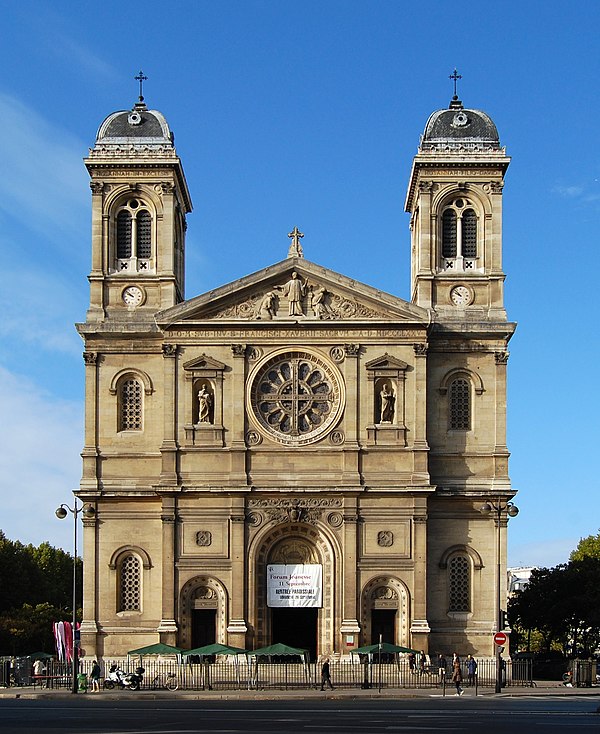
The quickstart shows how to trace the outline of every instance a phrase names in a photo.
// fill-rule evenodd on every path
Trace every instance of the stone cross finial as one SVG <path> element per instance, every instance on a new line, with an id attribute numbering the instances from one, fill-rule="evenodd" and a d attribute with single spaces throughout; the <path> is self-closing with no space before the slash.
<path id="1" fill-rule="evenodd" d="M 304 234 L 300 232 L 296 226 L 292 232 L 288 233 L 288 237 L 292 239 L 292 241 L 288 253 L 288 257 L 303 257 L 303 251 L 302 247 L 300 243 L 300 239 L 304 237 Z"/>
<path id="2" fill-rule="evenodd" d="M 449 76 L 449 80 L 450 79 L 454 81 L 454 97 L 457 98 L 457 80 L 462 79 L 462 75 L 459 75 L 456 68 L 455 67 L 453 74 Z"/>

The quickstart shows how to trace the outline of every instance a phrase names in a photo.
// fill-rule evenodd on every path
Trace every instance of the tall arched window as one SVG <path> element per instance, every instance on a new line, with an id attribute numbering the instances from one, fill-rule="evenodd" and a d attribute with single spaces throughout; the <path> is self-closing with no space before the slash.
<path id="1" fill-rule="evenodd" d="M 449 597 L 448 612 L 469 612 L 471 608 L 471 567 L 469 559 L 464 555 L 455 555 L 450 560 L 448 564 L 448 575 Z"/>
<path id="2" fill-rule="evenodd" d="M 131 552 L 122 557 L 119 565 L 118 590 L 118 611 L 141 611 L 141 597 L 142 565 L 139 558 Z"/>
<path id="3" fill-rule="evenodd" d="M 471 394 L 470 384 L 466 378 L 460 377 L 453 380 L 450 384 L 448 392 L 449 408 L 449 428 L 452 430 L 471 430 L 471 402 L 470 398 Z"/>
<path id="4" fill-rule="evenodd" d="M 143 393 L 142 384 L 136 379 L 131 377 L 122 380 L 119 386 L 118 393 L 118 431 L 135 430 L 141 430 L 143 417 Z"/>
<path id="5" fill-rule="evenodd" d="M 115 254 L 116 261 L 115 266 L 117 272 L 129 272 L 148 271 L 153 270 L 153 219 L 147 204 L 142 198 L 130 198 L 119 205 L 115 221 L 115 235 L 116 239 Z"/>
<path id="6" fill-rule="evenodd" d="M 477 262 L 480 255 L 478 237 L 478 216 L 472 202 L 463 196 L 458 196 L 446 204 L 443 208 L 441 218 L 441 255 L 444 269 L 456 271 L 475 271 L 478 266 Z"/>

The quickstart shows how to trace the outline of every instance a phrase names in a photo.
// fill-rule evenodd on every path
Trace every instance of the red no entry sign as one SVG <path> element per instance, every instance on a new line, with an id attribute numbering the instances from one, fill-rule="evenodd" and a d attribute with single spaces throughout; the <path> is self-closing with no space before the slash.
<path id="1" fill-rule="evenodd" d="M 506 644 L 508 637 L 507 639 L 507 634 L 503 632 L 498 632 L 494 634 L 494 642 L 497 646 L 501 646 Z"/>

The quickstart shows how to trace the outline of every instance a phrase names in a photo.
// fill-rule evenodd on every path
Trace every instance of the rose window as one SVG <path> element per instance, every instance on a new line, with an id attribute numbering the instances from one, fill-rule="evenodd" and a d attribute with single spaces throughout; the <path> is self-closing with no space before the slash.
<path id="1" fill-rule="evenodd" d="M 281 443 L 292 445 L 306 444 L 317 440 L 335 424 L 339 417 L 342 407 L 342 382 L 334 367 L 318 356 L 307 352 L 286 352 L 269 357 L 257 370 L 251 382 L 250 395 L 250 412 L 262 432 Z"/>

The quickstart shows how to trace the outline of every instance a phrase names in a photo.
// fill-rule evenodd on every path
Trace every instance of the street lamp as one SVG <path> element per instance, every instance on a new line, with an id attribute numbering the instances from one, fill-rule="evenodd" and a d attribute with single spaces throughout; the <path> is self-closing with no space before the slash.
<path id="1" fill-rule="evenodd" d="M 63 503 L 56 509 L 55 513 L 56 517 L 62 520 L 66 518 L 68 513 L 72 513 L 74 520 L 74 541 L 73 564 L 72 614 L 72 685 L 71 692 L 76 695 L 78 691 L 78 683 L 77 679 L 78 667 L 78 649 L 76 643 L 76 579 L 77 545 L 77 519 L 79 514 L 83 514 L 86 519 L 90 519 L 94 517 L 96 513 L 95 509 L 89 504 L 78 506 L 77 499 L 74 500 L 74 509 Z"/>
<path id="2" fill-rule="evenodd" d="M 479 509 L 484 516 L 489 516 L 493 514 L 496 520 L 497 530 L 497 541 L 496 550 L 497 572 L 496 587 L 497 595 L 496 600 L 497 622 L 496 632 L 501 632 L 504 625 L 503 620 L 501 585 L 501 520 L 503 513 L 506 513 L 507 523 L 509 518 L 515 517 L 519 512 L 518 507 L 509 501 L 503 501 L 502 498 L 497 498 L 495 502 L 490 500 L 486 501 Z M 495 693 L 500 693 L 502 686 L 502 671 L 501 650 L 500 645 L 495 643 L 496 669 L 496 674 Z"/>

